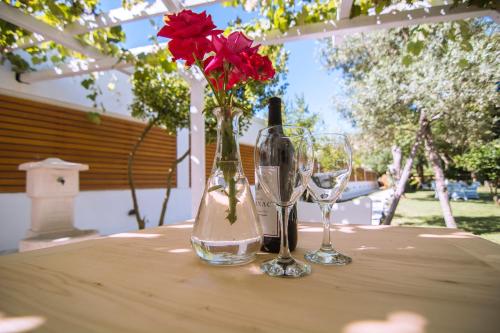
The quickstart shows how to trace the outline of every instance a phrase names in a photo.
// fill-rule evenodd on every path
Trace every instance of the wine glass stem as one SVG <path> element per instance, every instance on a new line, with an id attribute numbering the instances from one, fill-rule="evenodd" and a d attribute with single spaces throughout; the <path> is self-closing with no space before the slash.
<path id="1" fill-rule="evenodd" d="M 320 204 L 321 211 L 322 211 L 323 233 L 323 239 L 321 249 L 324 250 L 330 250 L 333 248 L 332 246 L 330 228 L 330 216 L 332 208 L 332 204 Z"/>
<path id="2" fill-rule="evenodd" d="M 280 243 L 280 250 L 278 258 L 283 259 L 290 259 L 291 257 L 289 248 L 288 235 L 288 230 L 289 214 L 293 206 L 277 206 L 281 231 L 280 236 L 281 234 Z"/>

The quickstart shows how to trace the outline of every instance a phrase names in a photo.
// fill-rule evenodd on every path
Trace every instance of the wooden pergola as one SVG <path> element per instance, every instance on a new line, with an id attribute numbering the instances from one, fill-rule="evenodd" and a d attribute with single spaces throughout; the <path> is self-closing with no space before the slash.
<path id="1" fill-rule="evenodd" d="M 21 74 L 19 80 L 25 83 L 34 83 L 97 72 L 112 70 L 117 70 L 128 75 L 132 73 L 133 65 L 120 59 L 104 55 L 96 48 L 82 44 L 73 37 L 101 28 L 111 27 L 179 11 L 222 2 L 221 0 L 157 0 L 152 3 L 145 2 L 135 5 L 131 9 L 117 8 L 101 14 L 86 16 L 61 30 L 0 1 L 0 18 L 33 33 L 31 37 L 20 42 L 12 49 L 25 48 L 46 41 L 53 41 L 88 57 L 85 61 L 74 60 L 60 67 Z M 343 35 L 391 28 L 488 16 L 500 24 L 500 13 L 495 10 L 463 5 L 454 6 L 446 1 L 440 3 L 424 1 L 409 5 L 394 5 L 386 8 L 379 14 L 373 13 L 369 15 L 350 18 L 351 8 L 354 0 L 340 0 L 336 19 L 312 24 L 297 25 L 284 32 L 276 30 L 261 36 L 254 36 L 258 42 L 264 44 L 279 44 L 297 40 L 335 37 L 336 42 L 340 41 Z M 202 111 L 204 107 L 204 88 L 206 84 L 202 76 L 193 71 L 189 72 L 182 71 L 182 74 L 191 87 L 191 115 L 190 120 L 191 142 L 191 184 L 205 184 L 205 132 Z M 203 192 L 203 186 L 191 186 L 193 213 L 195 213 Z M 151 45 L 128 50 L 135 54 L 151 52 L 155 46 Z"/>

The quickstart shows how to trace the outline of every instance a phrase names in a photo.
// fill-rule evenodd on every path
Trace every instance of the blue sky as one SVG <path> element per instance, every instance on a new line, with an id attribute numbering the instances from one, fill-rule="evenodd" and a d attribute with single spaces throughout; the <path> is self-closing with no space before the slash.
<path id="1" fill-rule="evenodd" d="M 289 84 L 285 98 L 286 101 L 293 100 L 296 95 L 303 95 L 311 111 L 319 113 L 325 124 L 325 130 L 340 131 L 352 131 L 348 122 L 338 115 L 333 108 L 332 103 L 333 96 L 340 91 L 339 87 L 342 77 L 338 74 L 329 74 L 321 67 L 317 53 L 318 41 L 314 40 L 304 40 L 287 43 L 283 46 L 289 53 L 289 72 L 287 80 Z M 211 15 L 216 25 L 221 28 L 225 28 L 229 22 L 239 16 L 244 21 L 249 21 L 255 17 L 255 13 L 251 14 L 239 8 L 224 7 L 219 4 L 197 8 L 197 12 L 205 10 Z M 149 44 L 148 38 L 156 33 L 148 20 L 144 20 L 123 25 L 127 38 L 125 48 L 132 48 Z M 106 10 L 120 6 L 121 0 L 102 1 L 101 9 Z M 162 26 L 162 18 L 158 17 L 153 19 L 158 26 Z"/>

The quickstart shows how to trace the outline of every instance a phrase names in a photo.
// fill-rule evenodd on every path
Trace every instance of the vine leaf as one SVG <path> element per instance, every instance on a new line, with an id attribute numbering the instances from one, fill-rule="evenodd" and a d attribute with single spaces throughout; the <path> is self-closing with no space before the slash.
<path id="1" fill-rule="evenodd" d="M 217 185 L 210 187 L 208 190 L 208 192 L 210 192 L 223 188 L 223 186 L 221 185 Z"/>

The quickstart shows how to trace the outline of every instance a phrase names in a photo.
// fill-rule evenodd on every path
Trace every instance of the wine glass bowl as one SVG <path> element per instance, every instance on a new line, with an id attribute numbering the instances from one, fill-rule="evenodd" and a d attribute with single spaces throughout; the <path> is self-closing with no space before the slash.
<path id="1" fill-rule="evenodd" d="M 311 270 L 310 266 L 294 259 L 290 254 L 287 235 L 289 214 L 292 207 L 305 190 L 313 169 L 313 147 L 311 134 L 307 129 L 293 126 L 283 126 L 279 125 L 265 128 L 259 131 L 255 149 L 255 168 L 259 183 L 265 193 L 276 206 L 279 217 L 279 232 L 281 240 L 280 251 L 277 258 L 265 262 L 261 265 L 261 269 L 270 276 L 289 277 L 300 277 L 310 274 Z"/>
<path id="2" fill-rule="evenodd" d="M 322 244 L 319 250 L 308 252 L 305 256 L 306 260 L 316 263 L 326 265 L 345 265 L 350 263 L 352 259 L 334 249 L 330 236 L 330 215 L 333 204 L 337 201 L 347 185 L 352 169 L 352 152 L 350 144 L 346 136 L 341 134 L 333 133 L 320 133 L 314 135 L 315 142 L 314 143 L 315 167 L 308 183 L 308 191 L 312 197 L 318 204 L 322 212 L 323 232 L 323 237 Z"/>
<path id="3" fill-rule="evenodd" d="M 312 175 L 308 185 L 309 192 L 313 197 L 316 202 L 323 202 L 327 203 L 336 201 L 343 191 L 348 181 L 350 174 L 349 169 L 342 169 L 334 172 L 316 173 Z"/>

